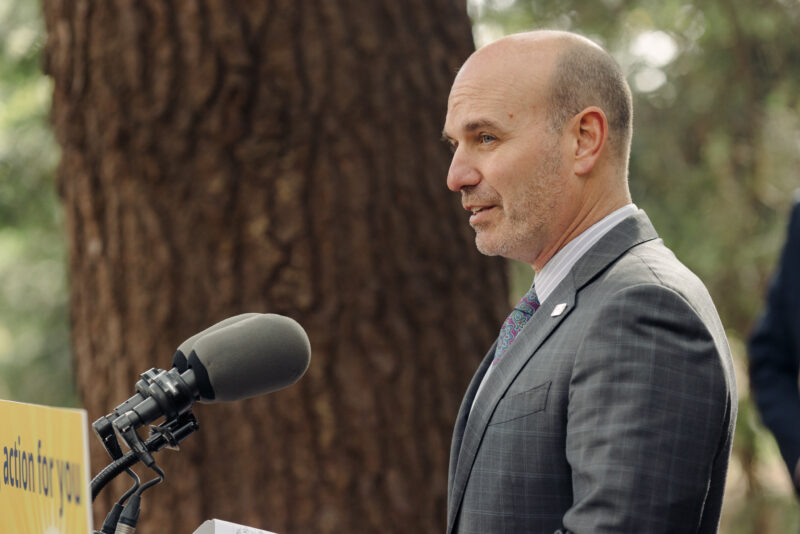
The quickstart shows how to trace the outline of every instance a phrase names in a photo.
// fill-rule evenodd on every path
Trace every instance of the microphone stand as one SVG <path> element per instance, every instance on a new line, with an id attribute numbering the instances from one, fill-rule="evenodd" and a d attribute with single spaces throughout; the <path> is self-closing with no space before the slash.
<path id="1" fill-rule="evenodd" d="M 136 432 L 132 432 L 138 442 L 133 445 L 127 453 L 111 454 L 115 460 L 102 470 L 91 482 L 91 488 L 92 502 L 108 483 L 121 473 L 140 461 L 149 466 L 155 463 L 150 453 L 159 451 L 166 447 L 178 450 L 178 444 L 199 429 L 199 424 L 191 412 L 185 412 L 176 419 L 150 428 L 150 437 L 143 443 Z M 105 437 L 100 439 L 105 443 Z"/>
<path id="2" fill-rule="evenodd" d="M 167 420 L 159 426 L 150 426 L 150 435 L 144 442 L 132 426 L 122 427 L 116 424 L 116 430 L 130 450 L 124 455 L 115 434 L 115 428 L 108 416 L 100 418 L 93 424 L 93 428 L 113 460 L 111 464 L 104 468 L 91 482 L 91 496 L 93 501 L 109 482 L 123 472 L 127 472 L 135 478 L 135 485 L 114 505 L 105 522 L 101 531 L 94 534 L 130 534 L 134 532 L 138 514 L 140 499 L 143 492 L 164 480 L 165 474 L 157 465 L 151 454 L 167 447 L 178 451 L 178 444 L 199 429 L 199 424 L 191 411 L 186 411 Z M 157 477 L 140 486 L 138 476 L 129 468 L 140 461 L 157 473 Z M 130 500 L 123 510 L 122 505 L 130 496 Z"/>

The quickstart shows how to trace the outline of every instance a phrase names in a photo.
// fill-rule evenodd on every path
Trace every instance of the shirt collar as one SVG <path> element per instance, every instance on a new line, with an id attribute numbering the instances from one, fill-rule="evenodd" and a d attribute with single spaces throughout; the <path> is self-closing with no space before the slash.
<path id="1" fill-rule="evenodd" d="M 588 228 L 568 243 L 552 257 L 535 277 L 534 283 L 539 300 L 542 304 L 552 292 L 565 277 L 580 258 L 609 231 L 624 219 L 638 211 L 636 204 L 629 204 L 614 211 Z"/>

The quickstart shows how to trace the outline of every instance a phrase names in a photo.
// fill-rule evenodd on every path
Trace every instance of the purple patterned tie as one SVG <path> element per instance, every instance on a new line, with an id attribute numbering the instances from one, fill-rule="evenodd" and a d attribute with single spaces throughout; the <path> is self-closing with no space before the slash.
<path id="1" fill-rule="evenodd" d="M 541 306 L 533 285 L 530 290 L 525 294 L 515 307 L 503 324 L 498 339 L 494 359 L 491 365 L 496 365 L 502 356 L 512 344 L 518 334 L 536 311 Z"/>

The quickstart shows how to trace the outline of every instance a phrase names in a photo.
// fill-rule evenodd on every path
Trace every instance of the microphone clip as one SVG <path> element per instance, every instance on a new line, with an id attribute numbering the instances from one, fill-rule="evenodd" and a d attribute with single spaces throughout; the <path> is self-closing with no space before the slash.
<path id="1" fill-rule="evenodd" d="M 165 423 L 155 428 L 169 433 L 175 425 L 182 426 L 184 420 L 180 417 L 188 411 L 197 398 L 195 392 L 196 386 L 193 371 L 188 371 L 181 374 L 176 367 L 165 371 L 153 368 L 141 374 L 141 378 L 136 384 L 136 394 L 115 408 L 113 412 L 96 420 L 91 426 L 112 459 L 117 460 L 124 456 L 118 437 L 150 467 L 153 460 L 138 434 L 137 429 L 164 416 Z M 172 438 L 165 438 L 169 443 Z"/>

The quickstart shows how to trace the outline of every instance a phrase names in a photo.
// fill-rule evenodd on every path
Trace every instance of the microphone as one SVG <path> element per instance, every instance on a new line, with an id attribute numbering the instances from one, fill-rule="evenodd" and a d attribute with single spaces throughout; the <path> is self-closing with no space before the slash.
<path id="1" fill-rule="evenodd" d="M 248 318 L 258 315 L 257 313 L 246 313 L 227 318 L 186 339 L 183 343 L 180 344 L 173 357 L 173 367 L 177 368 L 182 373 L 188 369 L 187 358 L 194 346 L 194 343 L 201 337 L 207 334 Z"/>
<path id="2" fill-rule="evenodd" d="M 274 314 L 264 314 L 247 318 L 205 335 L 198 339 L 187 359 L 189 371 L 194 371 L 200 402 L 223 402 L 239 400 L 261 395 L 282 389 L 293 384 L 302 377 L 309 365 L 311 348 L 306 332 L 297 322 L 290 318 Z"/>
<path id="3" fill-rule="evenodd" d="M 306 333 L 298 323 L 290 318 L 274 314 L 243 314 L 225 320 L 184 341 L 176 352 L 176 366 L 168 370 L 149 369 L 136 384 L 137 393 L 117 407 L 111 414 L 96 421 L 93 428 L 114 458 L 121 457 L 121 451 L 112 439 L 115 429 L 133 450 L 136 446 L 135 430 L 164 416 L 170 422 L 187 412 L 196 401 L 208 403 L 240 400 L 276 391 L 294 384 L 307 370 L 310 359 L 310 344 Z M 182 360 L 185 350 L 190 352 Z"/>
<path id="4" fill-rule="evenodd" d="M 95 421 L 92 427 L 114 461 L 91 481 L 92 502 L 110 480 L 126 470 L 136 478 L 136 484 L 115 506 L 104 524 L 102 533 L 116 527 L 115 534 L 133 534 L 138 520 L 140 497 L 143 491 L 164 480 L 164 472 L 157 466 L 152 454 L 166 447 L 177 449 L 179 443 L 200 428 L 190 409 L 196 401 L 209 403 L 233 401 L 273 392 L 293 384 L 303 376 L 309 366 L 311 350 L 307 334 L 296 321 L 280 315 L 249 313 L 228 318 L 192 336 L 179 345 L 173 358 L 173 366 L 170 370 L 151 369 L 142 374 L 136 385 L 136 394 L 115 408 L 112 413 Z M 141 486 L 130 468 L 139 460 L 159 475 Z M 148 440 L 143 441 L 136 430 L 162 417 L 164 421 L 158 426 L 151 426 Z M 117 435 L 127 444 L 130 450 L 123 455 Z M 124 510 L 121 504 L 132 494 Z"/>

